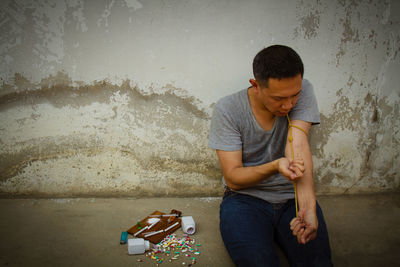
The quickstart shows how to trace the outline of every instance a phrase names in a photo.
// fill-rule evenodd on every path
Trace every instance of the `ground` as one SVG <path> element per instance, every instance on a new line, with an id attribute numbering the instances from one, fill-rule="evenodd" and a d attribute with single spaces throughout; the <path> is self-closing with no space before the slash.
<path id="1" fill-rule="evenodd" d="M 221 198 L 143 198 L 139 199 L 119 198 L 20 199 L 0 199 L 1 218 L 0 223 L 0 265 L 7 266 L 157 266 L 155 261 L 142 255 L 129 257 L 126 245 L 119 245 L 121 232 L 129 228 L 155 210 L 168 212 L 172 209 L 181 210 L 185 216 L 192 215 L 196 223 L 196 232 L 193 236 L 201 253 L 197 258 L 197 262 L 194 266 L 234 266 L 224 246 L 219 233 L 219 206 Z M 334 266 L 396 266 L 400 261 L 400 193 L 389 194 L 354 195 L 344 196 L 319 196 L 318 201 L 323 209 L 329 232 Z M 170 263 L 167 259 L 159 266 L 182 266 L 184 256 Z M 287 266 L 284 255 L 280 254 L 282 266 Z M 179 238 L 184 234 L 179 230 L 175 232 Z M 186 260 L 186 267 L 191 262 Z"/>

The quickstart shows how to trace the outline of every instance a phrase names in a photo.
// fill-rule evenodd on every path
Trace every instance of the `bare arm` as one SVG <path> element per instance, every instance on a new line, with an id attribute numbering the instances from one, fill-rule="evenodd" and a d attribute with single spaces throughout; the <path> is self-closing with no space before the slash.
<path id="1" fill-rule="evenodd" d="M 261 165 L 252 167 L 243 167 L 242 160 L 242 151 L 227 151 L 217 150 L 217 155 L 219 159 L 226 184 L 232 189 L 237 190 L 243 189 L 257 184 L 263 180 L 267 177 L 277 172 L 278 170 L 277 161 L 275 161 Z"/>
<path id="2" fill-rule="evenodd" d="M 301 178 L 303 174 L 304 169 L 302 160 L 292 161 L 287 158 L 281 158 L 258 166 L 244 167 L 242 161 L 242 150 L 234 151 L 228 151 L 216 150 L 227 186 L 234 190 L 238 190 L 253 186 L 259 183 L 263 180 L 278 172 L 279 172 L 290 180 Z"/>
<path id="3" fill-rule="evenodd" d="M 313 166 L 311 154 L 307 136 L 303 132 L 293 126 L 291 129 L 293 138 L 293 154 L 294 158 L 303 158 L 305 171 L 303 177 L 296 181 L 299 206 L 299 220 L 295 221 L 298 227 L 292 226 L 295 234 L 297 235 L 301 243 L 305 244 L 307 242 L 315 238 L 318 225 L 318 221 L 316 215 L 316 200 L 314 188 L 313 173 Z M 293 120 L 291 124 L 299 127 L 308 133 L 311 123 L 299 120 Z M 289 140 L 286 145 L 285 153 L 287 157 L 293 157 Z"/>

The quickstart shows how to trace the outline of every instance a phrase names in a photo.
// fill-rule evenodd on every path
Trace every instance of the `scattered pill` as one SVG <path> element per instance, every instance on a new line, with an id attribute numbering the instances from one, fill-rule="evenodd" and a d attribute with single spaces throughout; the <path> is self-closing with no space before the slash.
<path id="1" fill-rule="evenodd" d="M 201 254 L 198 248 L 202 244 L 195 244 L 195 241 L 188 236 L 187 235 L 182 238 L 178 238 L 173 234 L 166 236 L 162 241 L 152 247 L 152 251 L 145 254 L 145 256 L 155 261 L 157 267 L 165 261 L 163 257 L 168 257 L 167 261 L 171 262 L 175 260 L 179 261 L 180 255 L 184 255 L 190 259 L 190 263 L 182 262 L 182 265 L 186 265 L 191 266 L 197 263 L 196 258 L 192 256 Z M 143 259 L 138 259 L 138 262 L 143 262 Z"/>

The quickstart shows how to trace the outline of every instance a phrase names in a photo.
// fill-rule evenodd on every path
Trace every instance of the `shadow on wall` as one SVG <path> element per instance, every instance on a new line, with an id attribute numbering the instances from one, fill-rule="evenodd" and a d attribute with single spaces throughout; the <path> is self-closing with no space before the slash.
<path id="1" fill-rule="evenodd" d="M 208 196 L 221 194 L 221 175 L 214 151 L 207 148 L 209 121 L 209 114 L 196 106 L 196 99 L 187 96 L 184 90 L 167 85 L 162 93 L 145 93 L 131 86 L 129 79 L 117 86 L 106 81 L 96 82 L 90 85 L 77 82 L 73 83 L 66 74 L 59 73 L 44 80 L 39 84 L 33 84 L 20 74 L 15 75 L 15 87 L 3 83 L 0 93 L 0 144 L 2 148 L 0 154 L 0 193 L 6 195 L 86 196 L 90 195 L 113 196 Z"/>

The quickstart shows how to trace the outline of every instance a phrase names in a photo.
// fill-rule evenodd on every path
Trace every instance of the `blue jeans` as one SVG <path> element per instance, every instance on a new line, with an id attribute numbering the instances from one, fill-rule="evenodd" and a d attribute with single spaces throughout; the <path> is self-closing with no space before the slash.
<path id="1" fill-rule="evenodd" d="M 293 235 L 290 229 L 290 222 L 295 216 L 295 206 L 294 200 L 290 200 L 285 203 L 279 204 L 273 204 L 258 198 L 230 191 L 226 193 L 220 206 L 220 229 L 223 241 L 232 259 L 237 266 L 249 267 L 260 266 L 279 266 L 278 256 L 274 246 L 275 242 L 281 247 L 288 259 L 290 266 L 315 266 L 319 267 L 332 266 L 329 240 L 326 226 L 321 209 L 317 203 L 318 230 L 316 239 L 308 242 L 306 245 L 302 245 L 297 242 L 297 237 Z"/>

